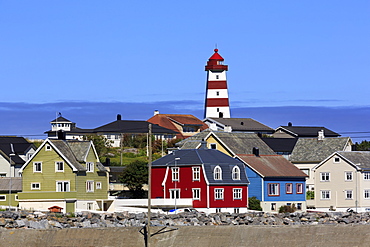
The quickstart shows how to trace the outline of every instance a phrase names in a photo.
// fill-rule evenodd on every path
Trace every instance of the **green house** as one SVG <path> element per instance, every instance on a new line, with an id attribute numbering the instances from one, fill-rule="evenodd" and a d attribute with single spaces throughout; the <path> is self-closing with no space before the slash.
<path id="1" fill-rule="evenodd" d="M 55 206 L 62 207 L 62 212 L 99 211 L 107 211 L 112 202 L 108 197 L 108 171 L 100 162 L 93 143 L 89 141 L 46 139 L 36 151 L 32 158 L 26 162 L 20 170 L 23 179 L 22 184 L 22 192 L 18 193 L 19 208 L 26 209 L 48 211 L 48 208 Z"/>

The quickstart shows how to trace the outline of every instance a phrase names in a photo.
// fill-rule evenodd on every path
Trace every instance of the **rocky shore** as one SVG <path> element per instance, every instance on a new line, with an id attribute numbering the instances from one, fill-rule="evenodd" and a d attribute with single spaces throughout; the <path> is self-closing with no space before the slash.
<path id="1" fill-rule="evenodd" d="M 199 226 L 222 225 L 257 225 L 272 226 L 295 225 L 333 225 L 344 224 L 361 225 L 370 224 L 370 213 L 336 212 L 327 212 L 285 213 L 275 214 L 259 212 L 235 214 L 222 213 L 205 215 L 204 213 L 185 213 L 165 215 L 166 214 L 152 214 L 151 221 L 151 226 Z M 147 221 L 147 215 L 144 213 L 135 214 L 127 213 L 97 213 L 85 212 L 73 214 L 42 213 L 22 211 L 16 212 L 2 211 L 0 214 L 0 228 L 13 229 L 21 228 L 36 229 L 71 228 L 94 228 L 117 227 L 142 227 Z"/>

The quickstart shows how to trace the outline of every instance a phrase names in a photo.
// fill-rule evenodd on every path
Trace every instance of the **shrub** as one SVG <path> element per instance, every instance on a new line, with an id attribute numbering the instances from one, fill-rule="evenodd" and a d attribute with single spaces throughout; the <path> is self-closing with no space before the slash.
<path id="1" fill-rule="evenodd" d="M 279 208 L 279 213 L 292 213 L 296 211 L 296 209 L 295 204 L 291 204 L 293 205 L 284 205 Z"/>
<path id="2" fill-rule="evenodd" d="M 258 200 L 254 195 L 253 197 L 249 197 L 248 200 L 248 205 L 249 205 L 248 209 L 253 210 L 263 211 L 262 210 L 262 209 L 260 205 L 260 200 Z"/>

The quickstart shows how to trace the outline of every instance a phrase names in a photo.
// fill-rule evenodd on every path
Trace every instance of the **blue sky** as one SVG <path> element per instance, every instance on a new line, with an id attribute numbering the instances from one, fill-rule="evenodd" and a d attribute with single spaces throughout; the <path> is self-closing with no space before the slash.
<path id="1" fill-rule="evenodd" d="M 89 103 L 100 102 L 119 105 L 123 103 L 147 106 L 140 116 L 132 108 L 126 119 L 148 119 L 155 108 L 170 114 L 183 109 L 182 113 L 199 112 L 198 118 L 202 117 L 206 75 L 204 67 L 216 44 L 229 67 L 228 76 L 229 93 L 232 117 L 255 117 L 235 109 L 304 106 L 337 109 L 354 109 L 370 107 L 368 94 L 370 78 L 370 1 L 332 1 L 189 1 L 40 1 L 0 1 L 0 79 L 2 87 L 0 102 L 5 110 L 2 120 L 8 110 L 21 111 L 23 102 L 35 106 L 46 106 L 52 112 L 65 111 L 71 103 L 79 104 L 80 108 L 74 108 L 73 114 L 85 115 L 89 109 L 96 115 L 105 115 L 104 110 L 84 108 L 79 103 Z M 54 116 L 48 112 L 50 116 L 42 121 L 48 123 Z M 81 127 L 86 127 L 91 120 L 85 119 Z M 359 117 L 366 125 L 368 115 Z M 291 116 L 286 116 L 287 121 L 293 121 Z M 274 128 L 275 120 L 267 119 L 272 123 Z M 352 126 L 354 132 L 360 127 Z"/>

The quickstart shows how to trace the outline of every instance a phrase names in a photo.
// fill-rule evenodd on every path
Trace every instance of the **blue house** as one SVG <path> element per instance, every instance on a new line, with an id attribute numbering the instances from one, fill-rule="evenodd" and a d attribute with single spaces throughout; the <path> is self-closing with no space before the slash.
<path id="1" fill-rule="evenodd" d="M 266 212 L 278 212 L 279 208 L 284 205 L 292 205 L 294 204 L 298 211 L 306 211 L 306 187 L 305 183 L 307 175 L 300 170 L 282 156 L 278 155 L 251 155 L 241 154 L 236 157 L 238 158 L 246 164 L 246 172 L 250 181 L 249 192 L 249 198 L 254 196 L 261 201 L 262 210 Z"/>

